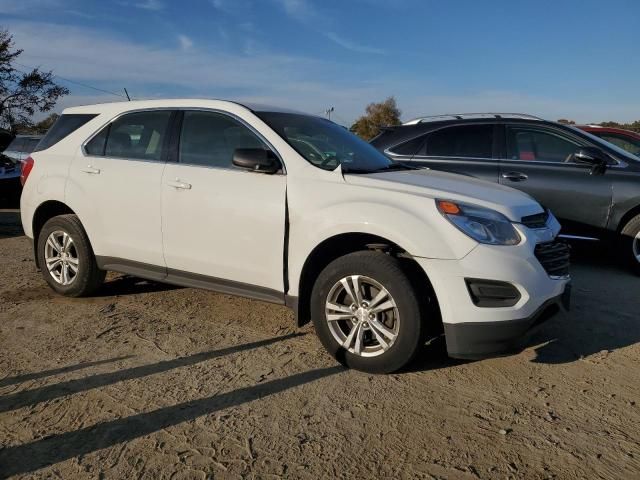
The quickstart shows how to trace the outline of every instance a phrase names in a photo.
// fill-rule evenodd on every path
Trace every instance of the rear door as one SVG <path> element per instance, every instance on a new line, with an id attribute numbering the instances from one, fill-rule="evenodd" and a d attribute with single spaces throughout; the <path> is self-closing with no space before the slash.
<path id="1" fill-rule="evenodd" d="M 441 128 L 423 135 L 424 141 L 411 161 L 417 164 L 438 170 L 467 175 L 498 183 L 499 164 L 494 153 L 495 136 L 494 134 L 495 128 L 492 123 L 482 124 L 454 125 Z"/>
<path id="2" fill-rule="evenodd" d="M 159 278 L 164 277 L 165 269 L 162 246 L 161 219 L 161 181 L 165 163 L 164 153 L 168 139 L 169 127 L 173 112 L 169 110 L 150 110 L 128 113 L 116 118 L 88 141 L 71 165 L 66 191 L 70 204 L 77 210 L 88 233 L 97 256 L 104 257 L 100 261 L 106 265 L 120 264 L 124 260 L 140 263 L 147 269 L 156 265 Z"/>
<path id="3" fill-rule="evenodd" d="M 571 155 L 582 146 L 587 146 L 584 141 L 565 132 L 551 127 L 525 124 L 508 124 L 504 126 L 505 142 L 505 157 L 500 162 L 500 183 L 521 190 L 529 194 L 543 205 L 551 209 L 555 216 L 562 220 L 582 225 L 605 228 L 612 199 L 612 188 L 610 178 L 607 174 L 591 174 L 591 166 L 571 162 Z"/>

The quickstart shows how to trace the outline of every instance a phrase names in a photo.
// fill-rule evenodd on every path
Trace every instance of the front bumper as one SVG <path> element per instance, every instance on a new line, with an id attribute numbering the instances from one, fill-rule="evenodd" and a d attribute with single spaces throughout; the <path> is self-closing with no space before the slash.
<path id="1" fill-rule="evenodd" d="M 537 240 L 528 234 L 520 245 L 512 246 L 494 246 L 481 244 L 464 257 L 458 260 L 415 258 L 430 280 L 437 298 L 446 337 L 447 349 L 450 356 L 458 358 L 480 358 L 514 351 L 519 346 L 521 338 L 535 326 L 552 317 L 559 311 L 570 295 L 569 277 L 551 276 L 535 255 Z M 519 295 L 514 295 L 515 303 L 507 306 L 474 304 L 466 282 L 468 278 L 508 283 L 516 289 Z"/>
<path id="2" fill-rule="evenodd" d="M 527 338 L 538 326 L 557 315 L 560 311 L 569 309 L 571 284 L 567 284 L 562 294 L 545 302 L 529 318 L 491 322 L 466 322 L 454 324 L 444 324 L 444 328 L 448 355 L 453 358 L 466 359 L 478 359 L 513 353 L 519 350 Z"/>

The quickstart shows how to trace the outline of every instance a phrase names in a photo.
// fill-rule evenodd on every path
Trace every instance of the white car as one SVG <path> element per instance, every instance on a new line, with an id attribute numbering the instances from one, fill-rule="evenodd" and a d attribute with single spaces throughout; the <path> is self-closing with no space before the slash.
<path id="1" fill-rule="evenodd" d="M 554 239 L 561 228 L 554 217 L 526 194 L 476 179 L 393 163 L 365 142 L 326 119 L 276 108 L 211 100 L 162 100 L 108 104 L 68 108 L 25 164 L 23 171 L 22 220 L 26 235 L 34 240 L 36 261 L 50 287 L 66 296 L 90 295 L 103 282 L 107 269 L 158 281 L 240 295 L 291 306 L 300 325 L 311 319 L 323 344 L 332 355 L 347 366 L 371 372 L 392 372 L 408 364 L 428 337 L 444 331 L 450 357 L 479 358 L 513 350 L 531 327 L 556 313 L 569 295 L 568 248 Z"/>

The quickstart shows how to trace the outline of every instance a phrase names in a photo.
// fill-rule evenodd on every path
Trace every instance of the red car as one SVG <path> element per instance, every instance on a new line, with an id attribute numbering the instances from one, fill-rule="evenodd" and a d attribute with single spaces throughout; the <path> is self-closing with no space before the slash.
<path id="1" fill-rule="evenodd" d="M 594 125 L 578 125 L 577 127 L 619 147 L 637 156 L 640 156 L 640 133 L 622 129 L 609 127 L 605 127 Z"/>

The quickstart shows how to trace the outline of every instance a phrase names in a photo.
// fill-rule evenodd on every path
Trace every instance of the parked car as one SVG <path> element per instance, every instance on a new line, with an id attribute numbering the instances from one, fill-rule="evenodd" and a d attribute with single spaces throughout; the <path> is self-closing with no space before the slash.
<path id="1" fill-rule="evenodd" d="M 636 156 L 640 155 L 640 133 L 635 132 L 623 129 L 608 127 L 604 127 L 596 125 L 577 125 L 577 127 L 619 147 L 627 151 Z"/>
<path id="2" fill-rule="evenodd" d="M 16 162 L 19 163 L 27 158 L 33 151 L 39 142 L 44 137 L 41 135 L 17 135 L 2 153 Z"/>
<path id="3" fill-rule="evenodd" d="M 370 372 L 389 372 L 401 368 L 412 359 L 429 334 L 444 330 L 449 356 L 474 359 L 507 351 L 534 325 L 554 315 L 569 296 L 568 248 L 554 239 L 561 228 L 555 218 L 530 197 L 516 190 L 459 175 L 412 169 L 392 161 L 342 127 L 325 119 L 275 108 L 210 100 L 157 100 L 68 108 L 24 165 L 21 213 L 25 233 L 34 241 L 36 261 L 49 285 L 58 293 L 69 296 L 89 295 L 101 285 L 108 269 L 158 281 L 240 295 L 291 306 L 300 325 L 312 319 L 321 341 L 331 354 L 346 365 Z"/>
<path id="4" fill-rule="evenodd" d="M 14 138 L 14 136 L 10 131 L 0 128 L 0 152 L 4 151 Z"/>
<path id="5" fill-rule="evenodd" d="M 0 153 L 0 208 L 6 208 L 6 206 L 17 202 L 20 194 L 21 187 L 20 183 L 21 169 L 21 165 L 16 163 L 11 159 Z"/>
<path id="6" fill-rule="evenodd" d="M 372 141 L 373 145 L 393 160 L 476 177 L 516 188 L 528 193 L 555 214 L 563 226 L 562 236 L 575 239 L 588 240 L 614 239 L 621 243 L 620 251 L 628 265 L 640 273 L 640 159 L 628 152 L 581 129 L 521 114 L 461 114 L 419 118 L 397 127 L 388 128 Z"/>

